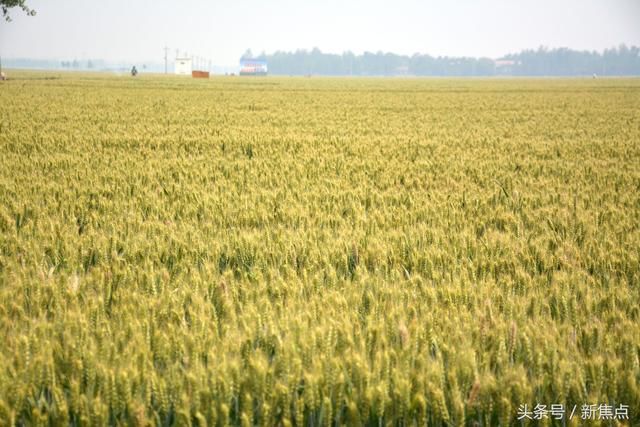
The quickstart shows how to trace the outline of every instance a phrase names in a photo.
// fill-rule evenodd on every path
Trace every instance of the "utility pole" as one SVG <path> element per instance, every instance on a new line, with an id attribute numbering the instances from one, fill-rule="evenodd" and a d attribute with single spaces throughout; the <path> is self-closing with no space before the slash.
<path id="1" fill-rule="evenodd" d="M 165 68 L 165 74 L 169 73 L 168 72 L 168 51 L 169 49 L 166 45 L 164 48 L 165 56 L 164 54 Z"/>

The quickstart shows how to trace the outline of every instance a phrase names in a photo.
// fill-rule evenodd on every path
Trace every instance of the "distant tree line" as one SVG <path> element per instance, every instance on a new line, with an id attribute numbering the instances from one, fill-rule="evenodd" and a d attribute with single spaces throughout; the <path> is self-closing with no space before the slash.
<path id="1" fill-rule="evenodd" d="M 594 51 L 578 51 L 565 48 L 552 49 L 540 48 L 536 50 L 526 50 L 516 54 L 508 55 L 504 58 L 517 61 L 518 65 L 513 68 L 514 75 L 556 75 L 560 76 L 577 75 L 589 75 L 593 74 L 618 76 L 631 75 L 640 75 L 640 48 L 635 46 L 629 47 L 623 44 L 616 48 L 606 49 L 601 53 Z"/>
<path id="2" fill-rule="evenodd" d="M 292 52 L 277 51 L 272 54 L 262 54 L 255 57 L 268 61 L 269 74 L 284 75 L 348 75 L 371 76 L 411 75 L 420 76 L 492 76 L 496 75 L 539 76 L 604 75 L 614 76 L 640 75 L 640 47 L 621 45 L 601 52 L 591 51 L 579 51 L 566 48 L 549 49 L 544 47 L 507 55 L 497 60 L 488 58 L 432 56 L 425 54 L 416 54 L 410 56 L 379 52 L 375 53 L 367 52 L 359 55 L 349 52 L 338 54 L 323 53 L 317 48 Z M 249 49 L 243 57 L 247 56 Z"/>
<path id="3" fill-rule="evenodd" d="M 62 68 L 66 68 L 79 69 L 79 68 L 92 69 L 94 68 L 94 64 L 93 61 L 89 60 L 85 64 L 78 61 L 78 60 L 74 59 L 73 61 L 61 61 L 60 65 L 61 65 Z"/>

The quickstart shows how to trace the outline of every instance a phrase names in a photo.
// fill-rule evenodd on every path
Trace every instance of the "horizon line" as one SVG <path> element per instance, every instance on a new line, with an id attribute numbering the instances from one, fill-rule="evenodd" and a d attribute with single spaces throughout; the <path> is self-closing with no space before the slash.
<path id="1" fill-rule="evenodd" d="M 346 54 L 352 54 L 355 56 L 362 56 L 365 54 L 381 54 L 385 55 L 390 54 L 403 57 L 424 56 L 430 56 L 434 58 L 447 58 L 486 59 L 499 60 L 507 56 L 529 51 L 538 51 L 542 49 L 551 51 L 566 49 L 572 51 L 594 53 L 601 55 L 611 49 L 617 49 L 623 46 L 630 48 L 640 47 L 633 44 L 629 44 L 622 42 L 608 48 L 600 49 L 584 49 L 574 48 L 567 46 L 554 46 L 540 45 L 534 48 L 523 48 L 519 50 L 506 53 L 496 57 L 484 55 L 434 55 L 427 52 L 415 52 L 411 54 L 402 54 L 391 51 L 377 50 L 378 51 L 366 50 L 358 52 L 347 49 L 340 52 L 336 52 L 322 51 L 319 47 L 303 48 L 298 48 L 291 50 L 283 50 L 277 49 L 270 52 L 263 51 L 252 56 L 254 58 L 258 58 L 264 55 L 273 55 L 277 53 L 290 53 L 305 52 L 309 53 L 318 50 L 321 54 L 342 56 Z M 115 63 L 122 62 L 130 62 L 134 61 L 151 63 L 155 62 L 164 64 L 164 60 L 159 56 L 160 59 L 144 58 L 140 59 L 127 59 L 123 58 L 115 59 L 110 59 L 98 56 L 94 57 L 71 57 L 51 56 L 47 57 L 39 56 L 9 56 L 4 58 L 8 60 L 66 61 L 70 60 L 85 61 L 99 61 Z M 231 64 L 221 64 L 215 66 L 222 67 L 232 66 Z M 238 63 L 242 58 L 244 53 L 238 56 Z M 204 58 L 201 55 L 191 55 L 190 57 L 197 57 Z M 0 54 L 0 58 L 4 57 Z"/>

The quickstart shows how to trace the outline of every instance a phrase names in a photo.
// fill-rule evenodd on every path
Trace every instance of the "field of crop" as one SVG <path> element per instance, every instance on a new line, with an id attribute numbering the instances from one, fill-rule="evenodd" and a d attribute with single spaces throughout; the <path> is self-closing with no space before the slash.
<path id="1" fill-rule="evenodd" d="M 0 425 L 342 425 L 409 426 L 584 425 L 582 405 L 628 405 L 628 420 L 590 421 L 594 425 L 640 425 L 640 80 L 491 80 L 256 78 L 219 77 L 204 81 L 157 76 L 13 73 L 0 89 Z M 566 405 L 565 420 L 518 421 L 523 405 Z"/>

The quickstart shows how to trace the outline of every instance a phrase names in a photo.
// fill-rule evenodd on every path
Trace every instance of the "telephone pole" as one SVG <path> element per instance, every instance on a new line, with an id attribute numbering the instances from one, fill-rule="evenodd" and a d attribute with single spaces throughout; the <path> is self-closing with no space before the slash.
<path id="1" fill-rule="evenodd" d="M 164 54 L 165 68 L 165 74 L 169 73 L 168 72 L 168 51 L 169 49 L 166 45 L 164 48 L 165 56 Z"/>

